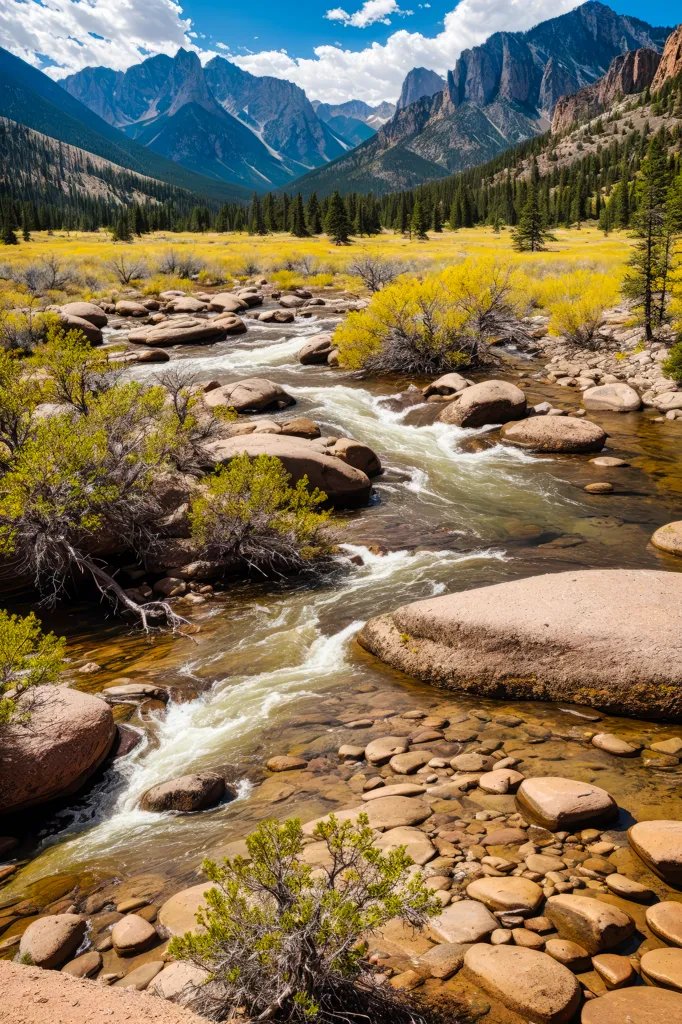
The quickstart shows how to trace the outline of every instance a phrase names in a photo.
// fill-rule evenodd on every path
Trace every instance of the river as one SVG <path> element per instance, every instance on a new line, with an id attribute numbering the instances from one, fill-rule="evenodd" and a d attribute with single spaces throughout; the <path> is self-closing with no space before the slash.
<path id="1" fill-rule="evenodd" d="M 69 882 L 156 872 L 166 879 L 170 891 L 193 879 L 201 860 L 247 832 L 264 814 L 314 816 L 335 807 L 345 794 L 335 794 L 333 782 L 289 793 L 283 780 L 259 797 L 267 757 L 288 751 L 335 755 L 338 745 L 358 738 L 338 717 L 438 706 L 445 695 L 384 666 L 359 648 L 353 638 L 364 620 L 407 601 L 561 569 L 605 567 L 681 569 L 679 564 L 648 546 L 654 528 L 674 518 L 682 487 L 679 458 L 682 423 L 654 424 L 650 415 L 596 416 L 611 434 L 609 449 L 631 462 L 626 469 L 599 471 L 583 458 L 538 457 L 495 443 L 489 430 L 468 430 L 433 422 L 439 406 L 423 402 L 410 380 L 367 381 L 328 367 L 302 367 L 295 356 L 304 341 L 331 323 L 297 318 L 295 324 L 266 326 L 249 321 L 248 334 L 206 348 L 182 350 L 178 361 L 201 381 L 270 376 L 297 398 L 296 414 L 312 417 L 326 434 L 349 435 L 373 447 L 386 470 L 375 482 L 371 506 L 339 515 L 342 557 L 337 571 L 321 579 L 230 585 L 222 597 L 192 610 L 201 631 L 194 640 L 163 637 L 146 641 L 86 608 L 63 611 L 57 625 L 66 632 L 74 661 L 95 660 L 102 669 L 77 685 L 96 691 L 122 676 L 170 686 L 173 698 L 167 707 L 119 708 L 117 714 L 145 734 L 133 752 L 111 764 L 84 796 L 50 819 L 36 840 L 20 851 L 30 861 L 3 893 L 1 902 L 38 891 L 47 879 Z M 596 778 L 633 812 L 661 817 L 667 803 L 674 800 L 680 773 L 654 772 L 595 751 L 584 768 L 584 750 L 559 739 L 538 749 L 535 771 Z M 238 790 L 238 799 L 209 812 L 194 815 L 152 814 L 138 809 L 140 795 L 152 785 L 200 768 L 221 769 Z M 513 705 L 526 720 L 549 726 L 560 737 L 585 721 L 577 709 L 553 705 Z M 530 380 L 529 399 L 576 407 L 579 396 Z M 617 728 L 620 735 L 664 735 L 663 726 L 603 717 L 603 729 Z M 540 370 L 542 366 L 511 353 L 500 373 L 510 379 Z M 500 708 L 499 704 L 445 694 L 449 708 Z M 608 496 L 587 495 L 583 483 L 611 478 L 617 490 Z M 149 379 L 159 367 L 135 367 L 134 376 Z M 291 418 L 290 409 L 274 418 Z"/>

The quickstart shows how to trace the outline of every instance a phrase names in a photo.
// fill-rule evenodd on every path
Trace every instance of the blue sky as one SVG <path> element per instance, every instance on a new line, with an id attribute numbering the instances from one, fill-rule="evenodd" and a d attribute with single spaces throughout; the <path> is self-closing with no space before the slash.
<path id="1" fill-rule="evenodd" d="M 333 4 L 320 3 L 316 0 L 296 0 L 296 17 L 292 19 L 289 7 L 278 0 L 260 0 L 252 14 L 245 5 L 233 10 L 232 4 L 217 6 L 213 0 L 189 0 L 183 5 L 185 13 L 191 16 L 196 30 L 206 35 L 206 46 L 220 42 L 228 43 L 235 52 L 258 51 L 284 48 L 294 56 L 311 57 L 318 45 L 340 43 L 343 48 L 360 49 L 375 41 L 383 45 L 396 30 L 402 28 L 434 37 L 442 28 L 445 14 L 456 5 L 442 0 L 433 0 L 425 6 L 407 0 L 402 6 L 414 12 L 408 16 L 390 16 L 390 25 L 377 22 L 366 28 L 358 28 L 325 19 L 324 14 Z M 617 0 L 606 4 L 619 13 L 632 15 L 656 25 L 674 25 L 682 21 L 682 4 L 677 0 L 657 0 L 647 3 L 642 0 Z M 350 12 L 357 7 L 350 2 L 347 7 Z"/>
<path id="2" fill-rule="evenodd" d="M 297 82 L 311 98 L 336 102 L 358 97 L 372 103 L 397 99 L 404 76 L 413 66 L 426 66 L 445 76 L 463 49 L 483 42 L 492 32 L 522 30 L 579 6 L 576 0 L 335 0 L 298 0 L 295 4 L 266 0 L 250 4 L 207 0 L 0 0 L 0 44 L 59 79 L 86 66 L 107 66 L 121 71 L 154 53 L 174 54 L 181 45 L 197 50 L 203 62 L 220 53 L 256 75 L 271 75 Z M 680 0 L 613 0 L 611 5 L 617 12 L 638 16 L 654 24 L 675 24 L 682 19 Z"/>

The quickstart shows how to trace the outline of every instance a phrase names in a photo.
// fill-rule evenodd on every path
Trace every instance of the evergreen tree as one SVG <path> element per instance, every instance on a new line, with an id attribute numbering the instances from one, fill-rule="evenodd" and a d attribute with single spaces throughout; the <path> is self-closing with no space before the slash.
<path id="1" fill-rule="evenodd" d="M 122 210 L 117 216 L 112 227 L 112 241 L 119 241 L 128 242 L 132 241 L 132 236 L 128 213 L 126 210 Z"/>
<path id="2" fill-rule="evenodd" d="M 426 231 L 428 223 L 424 206 L 419 192 L 416 197 L 410 222 L 410 232 L 419 240 L 424 240 L 428 238 Z"/>
<path id="3" fill-rule="evenodd" d="M 308 230 L 311 235 L 317 235 L 322 233 L 322 217 L 320 204 L 315 192 L 312 192 L 308 200 L 306 208 L 306 222 Z"/>
<path id="4" fill-rule="evenodd" d="M 356 210 L 356 214 L 354 224 L 354 233 L 360 237 L 369 234 L 365 215 L 366 209 L 366 205 L 363 197 L 360 197 L 357 203 Z"/>
<path id="5" fill-rule="evenodd" d="M 215 229 L 217 232 L 222 233 L 230 230 L 230 212 L 228 204 L 223 204 L 220 209 L 216 218 Z"/>
<path id="6" fill-rule="evenodd" d="M 268 233 L 263 217 L 261 205 L 258 195 L 254 192 L 252 198 L 249 222 L 249 233 L 253 234 L 264 235 Z"/>
<path id="7" fill-rule="evenodd" d="M 14 230 L 13 222 L 8 204 L 3 213 L 0 231 L 0 241 L 6 245 L 15 245 L 19 243 Z"/>
<path id="8" fill-rule="evenodd" d="M 517 251 L 528 251 L 532 252 L 545 251 L 545 240 L 552 237 L 544 231 L 539 206 L 537 184 L 531 179 L 527 188 L 525 201 L 521 210 L 518 224 L 512 235 L 514 247 Z"/>
<path id="9" fill-rule="evenodd" d="M 292 204 L 291 211 L 291 233 L 296 237 L 302 238 L 310 236 L 306 224 L 304 207 L 301 193 L 299 192 L 296 196 Z"/>
<path id="10" fill-rule="evenodd" d="M 330 238 L 336 245 L 349 244 L 351 227 L 343 200 L 338 191 L 335 191 L 330 198 L 327 214 L 325 220 L 325 231 Z"/>
<path id="11" fill-rule="evenodd" d="M 636 186 L 637 210 L 633 220 L 634 234 L 637 240 L 628 262 L 629 270 L 624 282 L 624 292 L 637 303 L 647 340 L 651 340 L 661 321 L 661 307 L 656 298 L 664 290 L 672 259 L 672 255 L 667 244 L 666 207 L 669 196 L 669 179 L 666 150 L 657 136 L 653 136 L 649 145 Z"/>
<path id="12" fill-rule="evenodd" d="M 31 240 L 30 228 L 30 224 L 29 219 L 27 214 L 26 205 L 22 209 L 21 225 L 22 233 L 23 240 L 27 242 Z"/>
<path id="13" fill-rule="evenodd" d="M 403 235 L 407 233 L 409 228 L 409 218 L 406 193 L 402 192 L 400 198 L 399 224 L 398 224 L 399 230 Z"/>
<path id="14" fill-rule="evenodd" d="M 432 223 L 432 230 L 436 233 L 442 233 L 442 225 L 441 210 L 439 201 L 436 201 L 433 208 Z"/>

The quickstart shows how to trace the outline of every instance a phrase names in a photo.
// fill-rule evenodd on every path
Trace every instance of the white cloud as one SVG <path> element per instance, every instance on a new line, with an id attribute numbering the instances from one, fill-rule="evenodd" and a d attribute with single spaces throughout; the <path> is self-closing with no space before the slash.
<path id="1" fill-rule="evenodd" d="M 410 10 L 402 10 L 395 0 L 365 0 L 363 6 L 351 15 L 342 8 L 336 8 L 327 10 L 324 17 L 328 20 L 339 21 L 349 26 L 360 28 L 365 28 L 378 22 L 387 25 L 391 23 L 389 15 L 396 14 L 402 16 L 407 16 L 414 13 Z"/>
<path id="2" fill-rule="evenodd" d="M 399 94 L 404 77 L 415 66 L 425 66 L 444 76 L 452 68 L 463 49 L 480 44 L 496 31 L 518 31 L 528 29 L 539 22 L 562 14 L 578 6 L 577 0 L 463 0 L 445 16 L 443 31 L 432 37 L 401 29 L 391 34 L 385 44 L 374 43 L 358 51 L 327 45 L 314 48 L 314 58 L 295 58 L 281 51 L 266 51 L 235 59 L 235 63 L 251 73 L 289 79 L 305 89 L 309 98 L 335 102 L 357 97 L 375 105 L 384 100 L 394 101 Z"/>
<path id="3" fill-rule="evenodd" d="M 443 31 L 432 37 L 402 29 L 392 33 L 384 44 L 375 43 L 355 51 L 336 44 L 316 47 L 312 58 L 295 58 L 282 50 L 263 51 L 232 57 L 235 63 L 256 75 L 268 75 L 293 81 L 307 91 L 309 98 L 337 102 L 357 97 L 371 103 L 397 99 L 405 74 L 415 66 L 428 67 L 445 76 L 463 49 L 482 43 L 489 35 L 500 30 L 521 30 L 577 7 L 577 0 L 462 0 L 445 17 Z M 0 44 L 37 67 L 43 63 L 41 55 L 46 55 L 59 67 L 47 69 L 55 79 L 89 65 L 102 65 L 122 70 L 152 54 L 165 53 L 172 55 L 181 46 L 196 50 L 204 61 L 215 53 L 200 49 L 189 37 L 193 25 L 176 0 L 148 0 L 143 4 L 117 0 L 0 0 Z M 397 12 L 397 0 L 369 0 L 349 18 L 358 18 L 372 5 L 381 4 L 386 18 L 388 4 Z"/>
<path id="4" fill-rule="evenodd" d="M 182 17 L 182 7 L 173 0 L 145 0 L 144 4 L 121 0 L 23 0 L 0 0 L 0 44 L 28 62 L 38 66 L 42 63 L 39 55 L 44 55 L 60 67 L 51 69 L 52 76 L 57 78 L 89 65 L 102 65 L 120 70 L 158 53 L 173 55 L 180 46 L 195 49 L 188 35 L 192 27 L 191 20 Z"/>

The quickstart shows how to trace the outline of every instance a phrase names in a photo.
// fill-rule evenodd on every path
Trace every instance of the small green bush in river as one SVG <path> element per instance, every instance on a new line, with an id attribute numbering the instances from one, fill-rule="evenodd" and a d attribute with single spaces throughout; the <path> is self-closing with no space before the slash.
<path id="1" fill-rule="evenodd" d="M 55 682 L 61 670 L 65 647 L 65 639 L 56 637 L 53 633 L 42 634 L 40 621 L 31 613 L 27 616 L 9 615 L 6 610 L 0 608 L 0 726 L 7 724 L 15 716 L 17 709 L 17 698 L 30 687 Z"/>
<path id="2" fill-rule="evenodd" d="M 662 365 L 664 375 L 679 384 L 682 384 L 682 341 L 678 341 L 671 349 L 668 357 Z"/>
<path id="3" fill-rule="evenodd" d="M 290 487 L 291 478 L 280 459 L 263 454 L 251 459 L 246 453 L 232 459 L 228 465 L 219 468 L 199 494 L 193 498 L 189 515 L 193 537 L 202 544 L 209 557 L 222 560 L 237 559 L 261 569 L 274 568 L 299 568 L 312 558 L 329 549 L 321 531 L 329 516 L 329 512 L 317 510 L 327 497 L 318 489 L 310 490 L 306 476 Z"/>
<path id="4" fill-rule="evenodd" d="M 264 821 L 246 841 L 250 859 L 225 859 L 223 866 L 207 860 L 202 867 L 213 886 L 205 894 L 206 911 L 197 915 L 203 934 L 188 933 L 172 939 L 168 951 L 179 960 L 186 960 L 207 971 L 211 980 L 199 994 L 197 1008 L 220 1020 L 230 1008 L 243 1007 L 248 1020 L 331 1023 L 342 1020 L 403 1023 L 425 1021 L 426 1015 L 385 987 L 375 984 L 364 962 L 363 937 L 396 917 L 418 929 L 441 910 L 440 901 L 428 890 L 420 873 L 410 876 L 411 861 L 402 846 L 384 855 L 373 846 L 374 836 L 366 814 L 359 815 L 356 823 L 339 821 L 332 815 L 314 829 L 313 839 L 326 847 L 322 867 L 316 870 L 301 860 L 305 837 L 299 820 Z"/>

